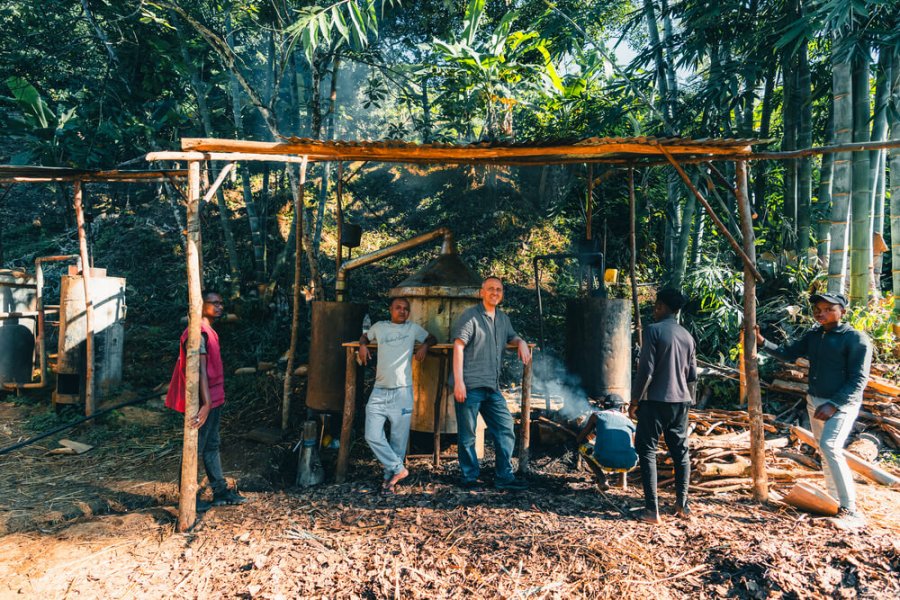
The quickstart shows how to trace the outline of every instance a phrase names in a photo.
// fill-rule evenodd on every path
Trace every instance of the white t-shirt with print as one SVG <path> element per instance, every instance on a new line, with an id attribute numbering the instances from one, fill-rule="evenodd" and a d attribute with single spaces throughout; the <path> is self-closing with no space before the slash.
<path id="1" fill-rule="evenodd" d="M 425 329 L 415 323 L 408 321 L 402 324 L 396 324 L 390 321 L 380 321 L 373 324 L 366 335 L 371 342 L 378 344 L 375 387 L 393 389 L 412 386 L 412 375 L 411 362 L 415 343 L 425 341 L 429 334 Z"/>

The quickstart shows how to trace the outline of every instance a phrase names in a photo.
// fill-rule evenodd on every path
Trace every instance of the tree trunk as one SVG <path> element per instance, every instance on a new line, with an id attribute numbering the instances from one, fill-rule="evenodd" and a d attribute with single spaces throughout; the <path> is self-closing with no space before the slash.
<path id="1" fill-rule="evenodd" d="M 818 232 L 818 248 L 817 252 L 820 268 L 827 270 L 830 253 L 831 242 L 830 237 L 830 222 L 828 218 L 831 212 L 832 174 L 834 157 L 834 153 L 827 153 L 822 155 L 822 161 L 818 191 L 818 195 L 815 212 L 817 216 Z M 830 122 L 825 144 L 831 144 L 833 139 L 833 122 Z"/>
<path id="2" fill-rule="evenodd" d="M 890 153 L 891 161 L 890 171 L 891 175 L 891 209 L 890 213 L 891 233 L 892 271 L 892 284 L 894 303 L 895 324 L 900 318 L 900 148 L 893 148 Z M 890 112 L 891 124 L 891 136 L 893 140 L 900 140 L 900 87 L 900 52 L 895 51 L 892 62 L 891 77 L 891 95 L 894 106 L 894 110 Z"/>
<path id="3" fill-rule="evenodd" d="M 788 151 L 797 149 L 797 127 L 799 122 L 798 113 L 799 105 L 797 95 L 797 71 L 794 64 L 794 57 L 789 54 L 789 50 L 785 47 L 782 59 L 783 69 L 783 95 L 782 118 L 784 130 L 781 147 L 782 151 Z M 783 232 L 782 243 L 784 248 L 797 247 L 797 160 L 789 159 L 784 162 L 783 191 Z"/>
<path id="4" fill-rule="evenodd" d="M 863 304 L 868 300 L 872 270 L 872 209 L 869 179 L 869 152 L 855 152 L 852 161 L 851 233 L 850 268 L 850 299 L 855 304 Z M 860 51 L 853 60 L 852 86 L 853 124 L 853 142 L 866 142 L 869 138 L 870 101 L 869 96 L 869 57 Z"/>
<path id="5" fill-rule="evenodd" d="M 239 163 L 239 171 L 242 182 L 242 193 L 247 214 L 253 252 L 255 280 L 259 283 L 265 281 L 266 266 L 264 249 L 266 232 L 265 221 L 261 219 L 257 207 L 253 199 L 250 174 L 249 168 L 246 163 Z M 246 139 L 243 122 L 240 86 L 233 72 L 229 72 L 229 88 L 231 99 L 232 114 L 238 139 Z M 232 23 L 230 13 L 225 17 L 226 39 L 229 48 L 234 49 Z M 274 43 L 269 48 L 270 52 L 274 52 Z M 270 41 L 273 34 L 270 33 Z"/>
<path id="6" fill-rule="evenodd" d="M 233 299 L 239 297 L 241 280 L 237 250 L 230 224 L 230 212 L 226 203 L 222 187 L 218 186 L 216 193 L 220 224 L 222 228 L 231 281 L 230 294 Z M 210 111 L 207 102 L 207 96 L 210 86 L 202 81 L 198 70 L 184 43 L 180 43 L 180 50 L 184 66 L 189 70 L 190 78 L 190 83 L 195 95 L 203 129 L 206 137 L 215 137 Z M 210 161 L 209 166 L 213 181 L 217 177 L 219 169 L 216 162 Z"/>
<path id="7" fill-rule="evenodd" d="M 767 139 L 769 135 L 773 108 L 773 101 L 775 82 L 777 75 L 777 66 L 773 64 L 766 77 L 761 108 L 761 115 L 759 139 Z M 759 214 L 759 223 L 765 223 L 766 200 L 768 165 L 769 161 L 755 161 L 756 176 L 754 182 L 753 207 Z"/>
<path id="8" fill-rule="evenodd" d="M 647 26 L 650 45 L 650 49 L 653 53 L 656 72 L 655 76 L 658 89 L 658 95 L 664 106 L 663 113 L 666 119 L 670 119 L 666 107 L 669 96 L 667 72 L 664 55 L 664 51 L 660 39 L 657 19 L 653 0 L 644 0 L 644 15 Z"/>
<path id="9" fill-rule="evenodd" d="M 331 162 L 324 162 L 322 180 L 320 189 L 315 230 L 313 238 L 313 253 L 315 257 L 319 255 L 321 236 L 324 225 L 324 218 L 331 176 Z M 337 111 L 336 101 L 338 77 L 341 60 L 340 54 L 335 54 L 332 65 L 329 95 L 328 122 L 326 133 L 326 140 L 333 140 L 335 135 L 336 109 Z"/>
<path id="10" fill-rule="evenodd" d="M 827 290 L 831 293 L 844 293 L 847 262 L 847 239 L 849 231 L 850 198 L 852 186 L 851 153 L 845 152 L 834 154 L 832 174 L 832 204 L 830 216 L 831 248 L 830 252 Z M 835 144 L 844 144 L 853 142 L 853 115 L 851 78 L 852 70 L 849 60 L 834 58 L 833 69 L 833 94 L 834 138 Z"/>
<path id="11" fill-rule="evenodd" d="M 891 82 L 891 68 L 892 56 L 889 48 L 882 47 L 879 54 L 879 59 L 876 71 L 876 87 L 874 105 L 874 114 L 871 137 L 872 141 L 885 141 L 887 134 L 887 121 L 888 95 Z M 869 152 L 870 168 L 869 180 L 871 185 L 872 205 L 874 210 L 872 228 L 874 235 L 884 236 L 884 206 L 885 196 L 886 162 L 887 154 L 886 150 L 877 150 Z M 881 275 L 883 263 L 883 254 L 879 253 L 873 260 L 873 276 L 871 281 L 872 291 L 876 297 L 880 297 L 881 291 Z"/>
<path id="12" fill-rule="evenodd" d="M 797 167 L 797 231 L 798 237 L 796 247 L 799 260 L 806 262 L 809 254 L 811 213 L 812 181 L 812 159 L 807 156 L 796 161 Z M 804 41 L 800 48 L 798 60 L 797 91 L 797 103 L 799 107 L 799 122 L 797 142 L 800 148 L 808 148 L 812 146 L 812 98 L 811 81 L 808 57 L 808 42 Z"/>

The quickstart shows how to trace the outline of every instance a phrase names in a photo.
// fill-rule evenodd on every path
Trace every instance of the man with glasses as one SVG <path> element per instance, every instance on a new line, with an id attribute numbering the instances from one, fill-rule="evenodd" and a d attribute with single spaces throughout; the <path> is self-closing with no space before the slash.
<path id="1" fill-rule="evenodd" d="M 198 412 L 192 419 L 191 425 L 198 430 L 198 453 L 201 458 L 213 492 L 213 506 L 234 505 L 246 503 L 247 499 L 228 487 L 222 470 L 220 454 L 220 422 L 222 407 L 225 401 L 224 386 L 224 372 L 218 335 L 211 325 L 224 314 L 224 304 L 221 295 L 213 291 L 205 291 L 201 294 L 203 299 L 201 327 L 199 392 L 200 404 Z M 170 382 L 165 405 L 179 412 L 185 413 L 186 363 L 186 347 L 188 332 L 186 328 L 181 337 L 179 356 Z M 197 498 L 197 511 L 209 510 L 210 504 Z"/>

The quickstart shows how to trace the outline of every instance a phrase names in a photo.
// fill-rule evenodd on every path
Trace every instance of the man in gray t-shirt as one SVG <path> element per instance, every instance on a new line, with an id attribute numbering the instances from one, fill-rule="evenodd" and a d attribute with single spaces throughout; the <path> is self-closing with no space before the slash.
<path id="1" fill-rule="evenodd" d="M 404 464 L 410 428 L 413 402 L 411 361 L 416 341 L 424 343 L 415 352 L 415 358 L 420 361 L 425 359 L 429 347 L 436 343 L 436 338 L 416 323 L 409 322 L 410 304 L 406 298 L 393 298 L 390 307 L 391 321 L 377 321 L 360 339 L 359 357 L 362 364 L 367 364 L 371 354 L 366 344 L 377 343 L 378 360 L 375 385 L 366 407 L 365 438 L 376 457 L 384 467 L 384 491 L 393 493 L 396 483 L 410 475 Z M 390 422 L 390 441 L 385 434 L 385 422 Z"/>
<path id="2" fill-rule="evenodd" d="M 480 293 L 483 302 L 464 311 L 453 326 L 453 385 L 458 431 L 458 451 L 462 487 L 474 487 L 481 469 L 475 450 L 475 429 L 479 412 L 483 417 L 489 433 L 493 438 L 496 457 L 496 472 L 495 485 L 498 489 L 521 490 L 527 487 L 524 481 L 515 479 L 512 469 L 511 458 L 515 443 L 513 419 L 499 390 L 499 378 L 502 354 L 508 343 L 517 343 L 519 358 L 526 364 L 532 359 L 529 346 L 514 330 L 507 315 L 497 307 L 503 298 L 503 285 L 498 277 L 488 277 L 483 281 Z"/>

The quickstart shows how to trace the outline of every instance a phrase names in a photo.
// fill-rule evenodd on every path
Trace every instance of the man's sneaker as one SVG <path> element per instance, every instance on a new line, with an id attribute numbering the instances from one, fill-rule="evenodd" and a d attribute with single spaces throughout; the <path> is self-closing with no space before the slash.
<path id="1" fill-rule="evenodd" d="M 495 486 L 497 490 L 520 491 L 528 490 L 528 484 L 526 481 L 519 479 L 512 479 L 510 480 L 501 480 L 495 481 Z"/>
<path id="2" fill-rule="evenodd" d="M 836 516 L 828 520 L 837 527 L 844 530 L 853 530 L 863 528 L 866 524 L 866 520 L 860 511 L 841 507 Z"/>
<path id="3" fill-rule="evenodd" d="M 246 498 L 240 495 L 232 489 L 229 489 L 220 494 L 214 494 L 212 506 L 238 505 L 245 504 L 248 500 Z"/>

